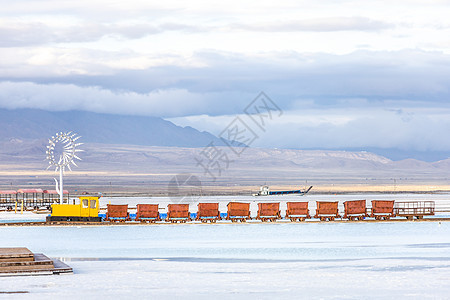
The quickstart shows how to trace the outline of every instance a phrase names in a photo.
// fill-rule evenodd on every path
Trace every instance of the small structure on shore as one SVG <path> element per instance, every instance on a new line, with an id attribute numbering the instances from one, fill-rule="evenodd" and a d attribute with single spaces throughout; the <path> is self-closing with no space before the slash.
<path id="1" fill-rule="evenodd" d="M 302 196 L 306 194 L 311 190 L 313 186 L 311 186 L 308 188 L 304 190 L 299 189 L 297 190 L 277 191 L 270 191 L 270 189 L 268 185 L 264 185 L 260 187 L 260 191 L 256 192 L 258 193 L 253 194 L 253 196 L 260 196 L 279 195 L 283 195 L 296 194 Z"/>

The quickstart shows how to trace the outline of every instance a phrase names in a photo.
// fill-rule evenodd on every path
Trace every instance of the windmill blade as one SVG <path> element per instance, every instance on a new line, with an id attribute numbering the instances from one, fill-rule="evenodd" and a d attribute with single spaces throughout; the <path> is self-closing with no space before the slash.
<path id="1" fill-rule="evenodd" d="M 55 172 L 59 170 L 64 172 L 66 167 L 72 172 L 71 164 L 78 166 L 73 160 L 81 160 L 81 158 L 75 154 L 78 152 L 82 152 L 85 151 L 81 149 L 77 149 L 78 146 L 83 145 L 83 143 L 74 143 L 82 137 L 72 131 L 68 131 L 64 132 L 60 131 L 53 136 L 49 140 L 49 144 L 47 145 L 46 158 L 49 164 L 47 168 L 48 170 L 51 166 L 55 167 Z M 56 147 L 58 147 L 58 152 L 61 147 L 62 153 L 57 155 L 56 158 L 54 152 Z"/>

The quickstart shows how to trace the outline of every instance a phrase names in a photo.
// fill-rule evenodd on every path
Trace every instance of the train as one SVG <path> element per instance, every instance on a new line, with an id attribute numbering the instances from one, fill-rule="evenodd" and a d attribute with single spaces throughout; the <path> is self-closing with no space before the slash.
<path id="1" fill-rule="evenodd" d="M 252 219 L 249 202 L 228 202 L 226 214 L 219 211 L 219 203 L 197 203 L 197 213 L 190 213 L 190 204 L 168 204 L 166 213 L 159 213 L 160 208 L 158 204 L 137 204 L 135 214 L 131 214 L 127 204 L 107 204 L 106 214 L 100 214 L 99 197 L 95 196 L 81 196 L 72 203 L 56 204 L 51 204 L 51 213 L 47 218 L 47 222 L 139 222 L 154 223 L 160 221 L 175 223 L 184 223 L 192 221 L 209 222 L 214 223 L 221 220 L 227 220 L 233 222 L 245 222 Z M 366 207 L 366 200 L 352 200 L 343 202 L 344 209 L 343 214 L 339 211 L 339 201 L 316 201 L 315 215 L 310 214 L 309 201 L 296 201 L 286 202 L 287 208 L 282 217 L 279 202 L 259 202 L 256 219 L 265 222 L 274 222 L 284 218 L 293 222 L 311 219 L 317 219 L 321 221 L 333 221 L 337 219 L 346 219 L 350 221 L 364 220 L 370 218 L 377 220 L 387 220 L 397 217 L 405 217 L 410 220 L 415 219 L 421 219 L 425 216 L 431 216 L 435 214 L 435 201 L 415 201 L 397 202 L 393 200 L 371 200 L 371 208 Z"/>
<path id="2" fill-rule="evenodd" d="M 102 218 L 99 214 L 99 197 L 95 196 L 81 196 L 72 200 L 72 204 L 67 203 L 59 204 L 51 204 L 51 215 L 46 217 L 46 221 L 49 222 L 65 221 L 68 222 L 101 222 Z"/>

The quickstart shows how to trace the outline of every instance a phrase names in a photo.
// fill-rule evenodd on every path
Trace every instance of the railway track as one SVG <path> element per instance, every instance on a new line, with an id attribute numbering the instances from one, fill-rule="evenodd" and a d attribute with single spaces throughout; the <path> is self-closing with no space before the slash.
<path id="1" fill-rule="evenodd" d="M 15 227 L 48 226 L 122 226 L 145 225 L 170 225 L 177 224 L 194 225 L 207 224 L 200 221 L 188 221 L 185 223 L 172 223 L 163 221 L 151 222 L 137 222 L 133 221 L 121 222 L 67 222 L 63 221 L 53 222 L 43 222 L 0 222 L 0 226 L 5 227 Z M 275 222 L 263 222 L 256 220 L 247 221 L 243 224 L 313 224 L 322 223 L 326 224 L 335 223 L 371 223 L 402 222 L 450 222 L 450 217 L 434 217 L 432 218 L 428 218 L 411 220 L 403 219 L 377 220 L 342 220 L 336 220 L 325 222 L 318 220 L 312 220 L 296 222 L 292 222 L 287 219 L 282 219 Z M 225 220 L 223 221 L 218 221 L 212 224 L 222 224 L 220 225 L 235 224 L 235 223 L 231 221 Z"/>

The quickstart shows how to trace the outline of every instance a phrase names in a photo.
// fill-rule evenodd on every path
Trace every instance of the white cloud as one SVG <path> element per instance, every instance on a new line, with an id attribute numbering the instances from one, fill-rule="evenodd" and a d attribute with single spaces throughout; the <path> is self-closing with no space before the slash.
<path id="1" fill-rule="evenodd" d="M 163 116 L 216 132 L 262 90 L 268 93 L 288 114 L 268 131 L 275 146 L 295 146 L 293 141 L 303 141 L 301 147 L 350 146 L 369 146 L 449 149 L 447 140 L 442 137 L 448 129 L 448 101 L 450 97 L 450 62 L 448 1 L 401 0 L 345 1 L 268 0 L 212 2 L 204 0 L 185 2 L 170 0 L 159 2 L 139 0 L 111 2 L 106 0 L 78 1 L 34 0 L 15 0 L 3 4 L 0 17 L 0 108 L 38 108 L 52 110 L 87 110 L 96 112 Z"/>
<path id="2" fill-rule="evenodd" d="M 1 82 L 0 87 L 0 108 L 13 109 L 32 108 L 53 111 L 60 111 L 77 110 L 124 115 L 156 116 L 169 117 L 194 114 L 210 106 L 209 113 L 218 114 L 225 111 L 232 112 L 235 105 L 222 102 L 226 98 L 233 99 L 249 99 L 249 95 L 233 93 L 197 93 L 182 89 L 159 89 L 146 93 L 140 93 L 125 91 L 113 91 L 93 86 L 82 87 L 71 84 L 39 84 L 28 82 Z M 228 110 L 225 106 L 231 106 Z"/>
<path id="3" fill-rule="evenodd" d="M 310 148 L 321 149 L 353 148 L 358 149 L 376 148 L 397 149 L 415 151 L 450 151 L 450 139 L 446 138 L 450 131 L 450 106 L 444 109 L 438 107 L 425 109 L 415 106 L 408 107 L 403 110 L 395 109 L 388 109 L 388 102 L 381 105 L 373 105 L 357 108 L 307 109 L 299 111 L 285 111 L 282 117 L 268 121 L 264 133 L 245 115 L 239 115 L 259 137 L 251 146 L 272 148 L 277 147 L 306 149 Z M 216 117 L 200 115 L 194 116 L 169 119 L 179 125 L 190 126 L 202 130 L 208 130 L 217 135 L 232 122 L 236 116 L 220 116 Z"/>
<path id="4" fill-rule="evenodd" d="M 324 32 L 347 31 L 377 31 L 392 28 L 393 25 L 379 21 L 361 17 L 334 17 L 332 18 L 327 18 L 307 19 L 301 20 L 283 21 L 274 23 L 250 24 L 235 24 L 231 27 L 242 30 L 274 32 L 290 32 L 303 31 Z"/>
<path id="5" fill-rule="evenodd" d="M 165 90 L 159 90 L 146 94 L 140 94 L 132 92 L 114 92 L 96 87 L 80 87 L 73 85 L 60 84 L 42 85 L 26 82 L 17 83 L 11 82 L 0 83 L 0 107 L 9 109 L 32 108 L 54 111 L 83 110 L 104 113 L 139 115 L 169 115 L 183 113 L 189 113 L 189 105 L 200 106 L 205 105 L 205 99 L 200 95 L 193 94 L 181 89 Z"/>

